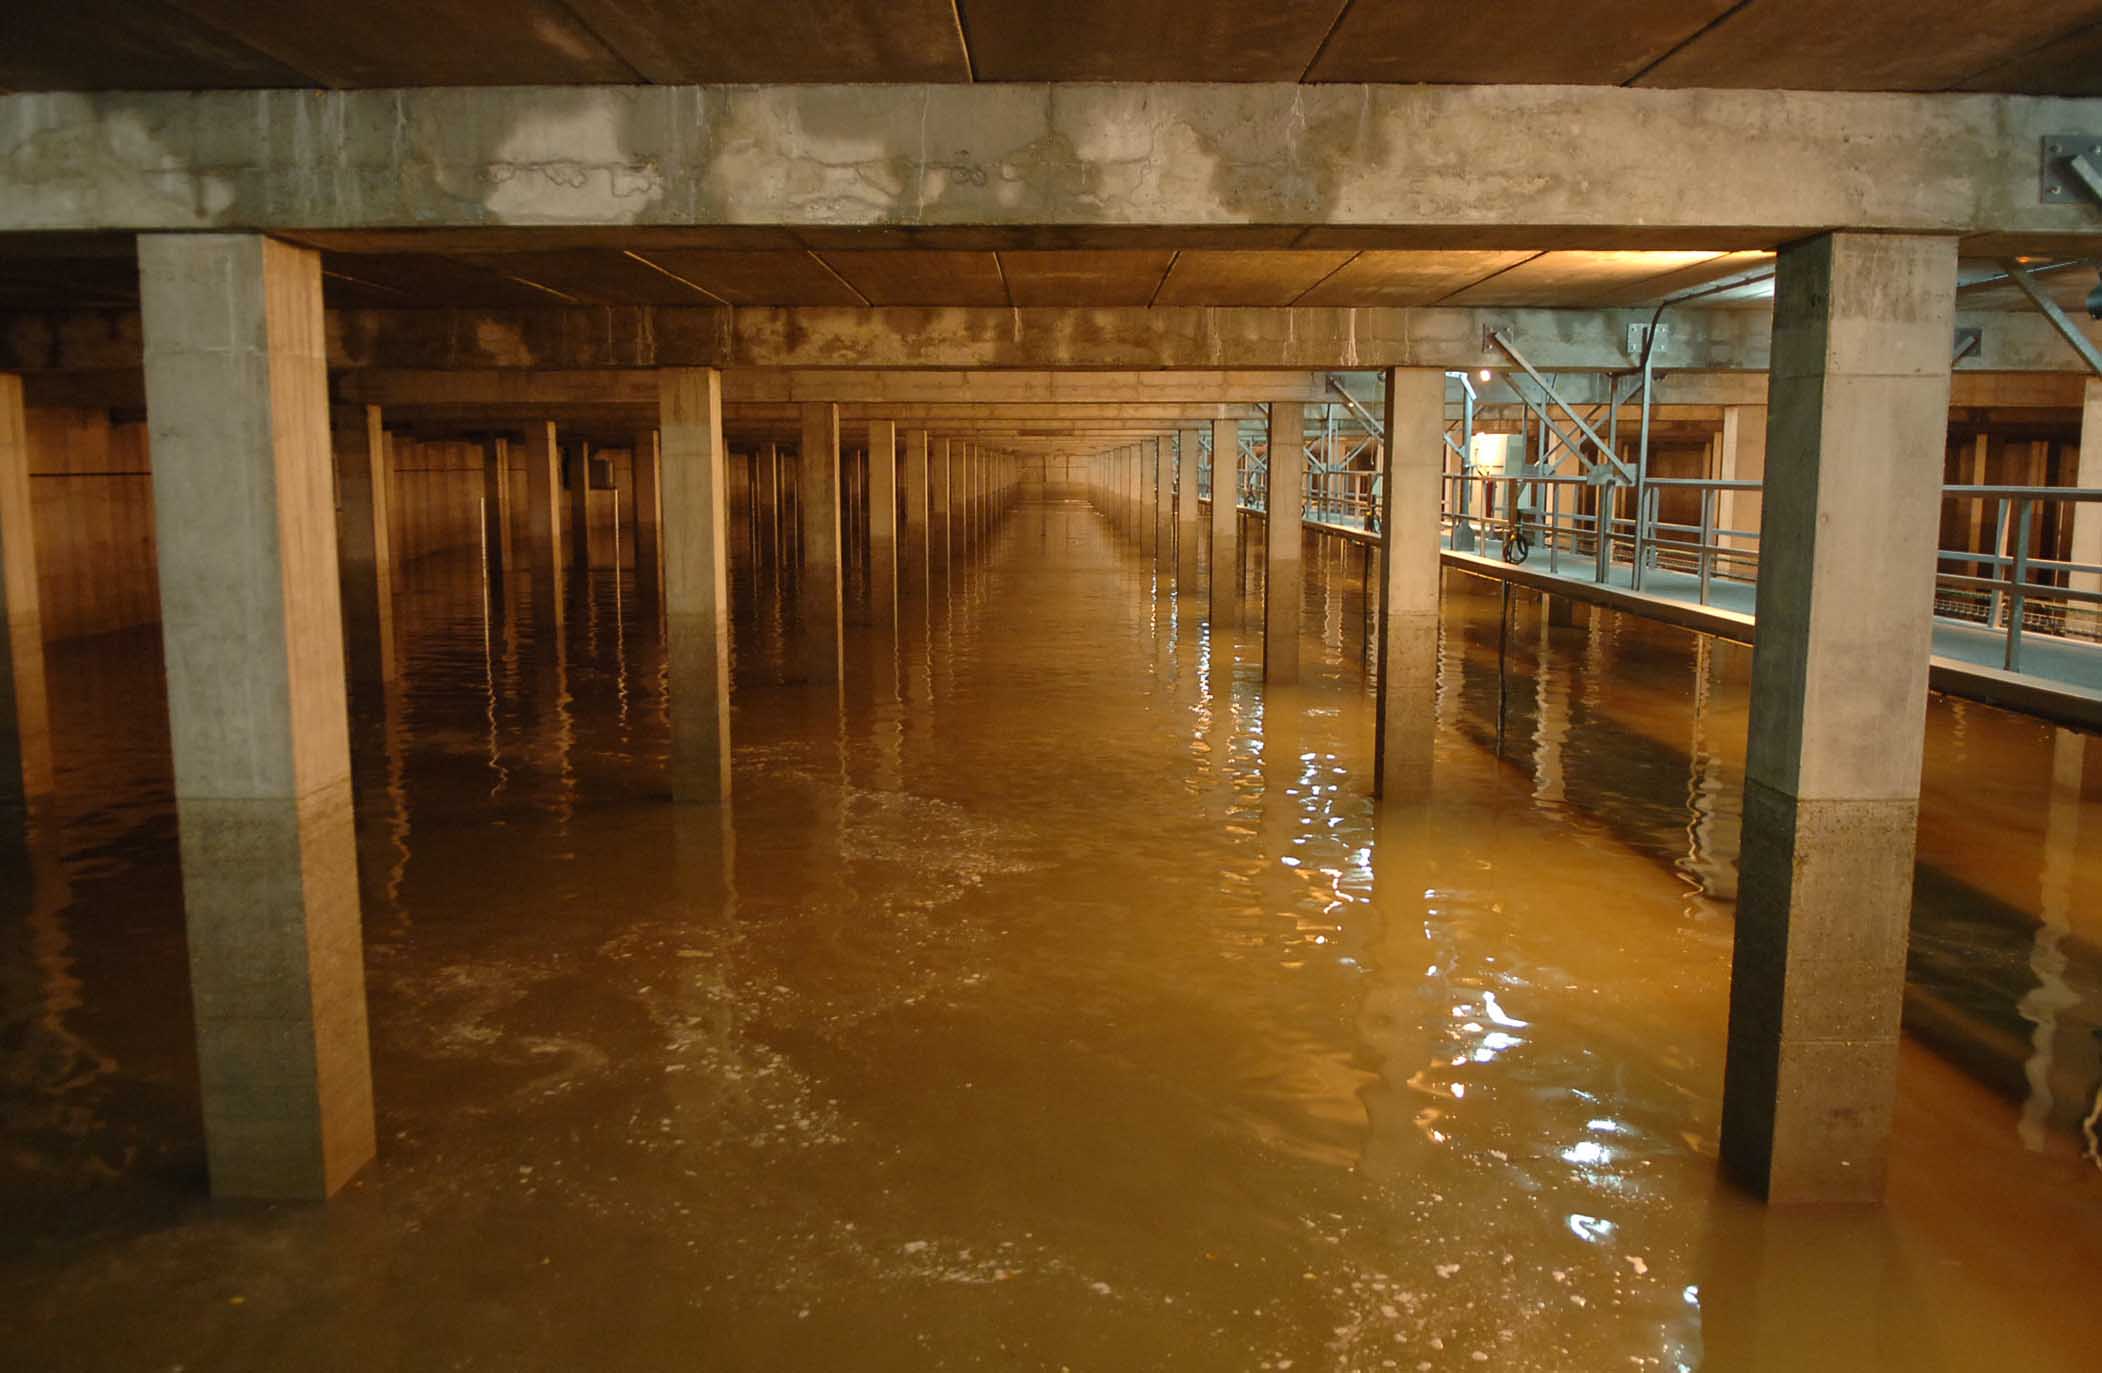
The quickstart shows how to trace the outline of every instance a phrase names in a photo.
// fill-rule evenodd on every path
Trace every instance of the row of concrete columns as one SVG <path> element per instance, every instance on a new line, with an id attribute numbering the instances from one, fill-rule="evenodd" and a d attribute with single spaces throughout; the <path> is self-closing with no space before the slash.
<path id="1" fill-rule="evenodd" d="M 368 409 L 330 428 L 318 257 L 253 234 L 142 237 L 139 258 L 169 701 L 201 1073 L 215 1191 L 246 1196 L 326 1196 L 372 1154 L 372 1119 L 345 717 L 344 611 L 385 624 L 387 571 L 381 417 Z M 1722 1152 L 1730 1170 L 1777 1200 L 1859 1199 L 1879 1194 L 1890 1121 L 1918 786 L 1954 280 L 1952 240 L 1833 234 L 1789 247 L 1780 257 L 1766 440 L 1762 565 Z M 672 795 L 717 803 L 729 796 L 727 484 L 720 375 L 686 368 L 663 372 L 648 499 L 659 531 L 672 706 Z M 1388 372 L 1373 786 L 1391 802 L 1432 797 L 1444 377 L 1438 368 Z M 872 425 L 868 482 L 872 587 L 896 587 L 898 567 L 979 546 L 1012 489 L 1013 466 L 967 441 L 906 432 Z M 839 408 L 804 404 L 795 506 L 801 563 L 795 678 L 837 684 L 843 672 Z M 33 788 L 40 743 L 20 704 L 42 690 L 18 385 L 0 378 L 0 590 L 9 612 L 5 673 L 10 786 Z M 1197 561 L 1196 430 L 1096 459 L 1095 497 L 1193 585 Z M 1267 683 L 1297 680 L 1303 461 L 1300 403 L 1271 404 L 1262 635 Z M 1217 625 L 1239 624 L 1236 424 L 1216 422 L 1210 605 Z M 525 428 L 528 556 L 559 569 L 563 521 L 554 426 Z M 490 479 L 490 561 L 513 556 L 501 468 Z M 780 454 L 768 450 L 757 475 L 779 509 Z M 332 448 L 347 510 L 339 559 Z"/>
<path id="2" fill-rule="evenodd" d="M 256 234 L 145 235 L 138 243 L 147 395 L 170 720 L 199 1066 L 213 1191 L 235 1197 L 329 1196 L 375 1152 L 348 745 L 346 648 L 374 676 L 394 676 L 386 435 L 375 407 L 330 413 L 319 255 Z M 730 792 L 727 492 L 720 375 L 697 369 L 661 372 L 659 428 L 635 440 L 634 516 L 639 574 L 662 585 L 672 699 L 671 791 L 677 799 L 720 803 Z M 21 380 L 0 375 L 0 721 L 0 803 L 23 803 L 52 790 Z M 535 597 L 559 617 L 563 542 L 582 543 L 590 468 L 580 464 L 565 512 L 555 426 L 542 421 L 524 426 L 523 559 L 510 510 L 508 439 L 490 444 L 483 482 L 484 557 L 498 575 L 522 561 L 554 576 L 555 594 Z M 841 675 L 838 409 L 806 404 L 798 485 L 803 623 L 796 658 L 803 679 L 837 682 Z M 908 435 L 907 556 L 930 556 L 929 490 L 940 494 L 942 546 L 978 546 L 1012 486 L 1007 460 L 959 440 L 940 440 L 941 481 L 928 482 L 929 435 Z M 895 426 L 871 427 L 869 554 L 896 587 Z M 762 480 L 779 497 L 778 453 Z"/>
<path id="3" fill-rule="evenodd" d="M 1763 477 L 1760 584 L 1722 1138 L 1723 1165 L 1759 1194 L 1778 1201 L 1865 1201 L 1881 1194 L 1893 1105 L 1918 800 L 1954 304 L 1955 244 L 1949 239 L 1837 234 L 1797 243 L 1780 254 L 1769 405 L 1735 416 L 1725 440 L 1727 474 Z M 1388 799 L 1432 797 L 1433 692 L 1436 684 L 1444 379 L 1441 369 L 1394 369 L 1387 374 L 1373 786 Z M 1298 679 L 1303 413 L 1299 403 L 1272 402 L 1266 484 L 1264 681 L 1281 685 Z M 1146 442 L 1097 457 L 1090 469 L 1096 499 L 1147 549 L 1166 549 L 1170 496 L 1159 443 Z M 1234 424 L 1222 421 L 1215 432 L 1211 585 L 1214 627 L 1238 623 Z M 1177 510 L 1178 578 L 1188 582 L 1195 501 Z M 1185 463 L 1194 459 L 1193 434 L 1177 438 Z M 1180 490 L 1195 493 L 1188 466 Z"/>

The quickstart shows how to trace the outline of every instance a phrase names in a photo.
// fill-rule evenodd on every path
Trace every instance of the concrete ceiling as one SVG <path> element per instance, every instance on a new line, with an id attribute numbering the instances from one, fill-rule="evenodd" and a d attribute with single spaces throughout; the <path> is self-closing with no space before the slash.
<path id="1" fill-rule="evenodd" d="M 1045 81 L 1269 81 L 1577 84 L 1832 90 L 1975 90 L 2067 95 L 2102 95 L 2102 5 L 2092 0 L 1524 0 L 1466 7 L 1441 0 L 1064 0 L 771 0 L 371 0 L 12 0 L 0 61 L 0 90 L 550 84 Z"/>
<path id="2" fill-rule="evenodd" d="M 1772 253 L 1761 251 L 1609 251 L 1093 249 L 1015 250 L 658 247 L 562 246 L 493 250 L 489 239 L 420 236 L 396 241 L 405 252 L 323 252 L 328 304 L 350 308 L 522 308 L 556 305 L 987 307 L 1301 306 L 1639 308 L 1671 299 L 1713 306 L 1762 304 L 1771 297 Z M 0 312 L 132 306 L 137 302 L 136 268 L 128 237 L 49 241 L 30 236 L 0 236 Z M 2030 309 L 1990 260 L 1964 260 L 1958 303 L 1966 310 Z M 2063 306 L 2076 311 L 2096 280 L 2091 269 L 2046 267 L 2042 278 Z"/>

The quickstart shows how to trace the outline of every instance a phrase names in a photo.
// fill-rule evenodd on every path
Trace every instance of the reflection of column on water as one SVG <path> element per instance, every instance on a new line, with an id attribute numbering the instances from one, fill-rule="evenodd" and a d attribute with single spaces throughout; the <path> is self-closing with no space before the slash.
<path id="1" fill-rule="evenodd" d="M 1534 677 L 1535 697 L 1534 799 L 1544 810 L 1559 811 L 1565 799 L 1564 748 L 1570 733 L 1570 672 L 1567 653 L 1553 651 L 1549 614 L 1543 604 L 1538 618 L 1538 647 Z"/>
<path id="2" fill-rule="evenodd" d="M 2044 1150 L 2051 1126 L 2085 1127 L 2085 1143 L 2090 1156 L 2102 1161 L 2096 1138 L 2096 1120 L 2102 1117 L 2102 1046 L 2090 1025 L 2078 1019 L 2061 1027 L 2061 1013 L 2079 1006 L 2084 997 L 2065 980 L 2069 962 L 2066 947 L 2076 898 L 2074 882 L 2078 848 L 2086 739 L 2079 733 L 2061 728 L 2054 730 L 2041 881 L 2039 921 L 2027 963 L 2037 982 L 2017 1003 L 2017 1012 L 2032 1025 L 2031 1051 L 2023 1067 L 2028 1089 L 2017 1128 L 2022 1141 L 2030 1150 Z M 2102 1006 L 2094 1006 L 2088 1022 L 2102 1015 Z"/>
<path id="3" fill-rule="evenodd" d="M 1716 718 L 1715 689 L 1739 651 L 1705 635 L 1694 638 L 1693 688 L 1687 805 L 1691 817 L 1688 827 L 1689 847 L 1677 865 L 1698 883 L 1700 891 L 1713 901 L 1735 901 L 1741 812 L 1737 799 L 1742 783 L 1741 774 L 1727 765 L 1717 750 L 1727 730 L 1742 730 L 1741 720 Z"/>

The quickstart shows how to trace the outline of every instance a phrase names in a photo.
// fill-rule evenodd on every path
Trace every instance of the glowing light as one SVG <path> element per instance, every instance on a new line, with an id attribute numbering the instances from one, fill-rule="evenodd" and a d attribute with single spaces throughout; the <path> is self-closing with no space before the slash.
<path id="1" fill-rule="evenodd" d="M 1600 1166 L 1609 1162 L 1611 1157 L 1610 1152 L 1602 1145 L 1594 1141 L 1584 1140 L 1562 1151 L 1560 1155 L 1565 1161 L 1580 1166 Z"/>

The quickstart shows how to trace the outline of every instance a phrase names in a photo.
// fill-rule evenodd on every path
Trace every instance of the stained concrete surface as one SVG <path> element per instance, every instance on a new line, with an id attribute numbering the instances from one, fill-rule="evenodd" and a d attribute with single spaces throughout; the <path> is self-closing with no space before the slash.
<path id="1" fill-rule="evenodd" d="M 1608 614 L 1559 631 L 1450 579 L 1437 716 L 1440 807 L 1381 826 L 1370 807 L 1365 571 L 1357 550 L 1308 544 L 1301 688 L 1262 687 L 1258 636 L 1219 637 L 1136 549 L 1076 504 L 1026 504 L 974 561 L 906 578 L 898 635 L 849 630 L 845 693 L 783 686 L 795 598 L 734 522 L 738 801 L 723 812 L 667 804 L 661 638 L 626 577 L 598 570 L 554 637 L 523 584 L 488 602 L 472 565 L 436 558 L 404 569 L 402 685 L 355 700 L 354 739 L 382 1157 L 330 1208 L 265 1208 L 204 1201 L 180 963 L 167 766 L 150 633 L 59 649 L 62 806 L 35 830 L 0 921 L 1 1313 L 24 1368 L 1133 1367 L 1935 1369 L 2083 1367 L 2097 1335 L 2087 1279 L 2102 1259 L 2102 1211 L 2071 1088 L 2096 1089 L 2092 915 L 2066 896 L 2094 886 L 2095 785 L 2048 770 L 2049 727 L 1957 702 L 1931 708 L 1920 858 L 2016 926 L 1990 956 L 2025 1000 L 1997 1004 L 2059 1095 L 2041 1118 L 1910 1041 L 1902 1052 L 1890 1205 L 1808 1218 L 1765 1211 L 1717 1181 L 1714 1162 L 1746 653 Z M 1980 974 L 1988 946 L 1974 934 L 1955 972 Z M 2045 943 L 2075 955 L 2047 989 Z M 1914 913 L 1942 941 L 1964 927 Z"/>

